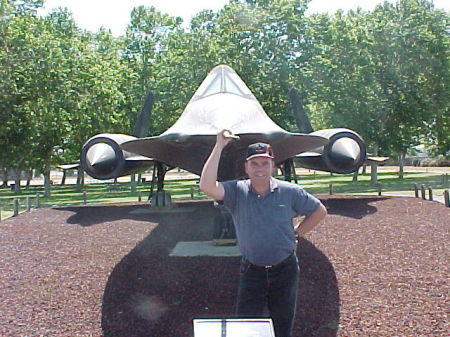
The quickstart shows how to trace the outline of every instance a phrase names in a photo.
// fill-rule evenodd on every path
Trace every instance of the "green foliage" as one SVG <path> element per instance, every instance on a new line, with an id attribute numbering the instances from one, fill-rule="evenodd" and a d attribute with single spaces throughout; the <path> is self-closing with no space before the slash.
<path id="1" fill-rule="evenodd" d="M 450 23 L 448 15 L 444 16 L 442 12 L 433 10 L 430 2 L 419 0 L 404 0 L 395 5 L 386 3 L 382 6 L 378 6 L 370 15 L 372 26 L 375 51 L 373 54 L 376 67 L 376 75 L 381 91 L 380 101 L 383 102 L 383 113 L 380 117 L 382 130 L 389 131 L 391 138 L 379 140 L 389 149 L 398 153 L 405 153 L 408 147 L 419 144 L 419 136 L 425 125 L 429 124 L 448 110 L 448 100 L 443 100 L 442 94 L 448 94 L 449 79 L 448 75 L 448 35 L 445 31 L 445 27 Z M 438 43 L 447 40 L 446 48 Z"/>
<path id="2" fill-rule="evenodd" d="M 449 16 L 441 11 L 435 11 L 428 1 L 404 0 L 395 5 L 386 3 L 377 7 L 373 12 L 351 11 L 346 14 L 338 11 L 334 16 L 316 15 L 309 18 L 309 28 L 306 35 L 306 41 L 310 48 L 310 57 L 306 64 L 306 91 L 310 93 L 309 107 L 314 121 L 319 121 L 320 126 L 348 127 L 360 132 L 373 151 L 386 154 L 403 153 L 410 147 L 418 144 L 426 133 L 428 139 L 436 139 L 445 153 L 449 149 L 445 144 L 449 142 L 448 121 L 448 88 L 450 81 L 448 59 L 448 34 Z M 440 124 L 436 130 L 431 129 L 429 124 Z"/>
<path id="3" fill-rule="evenodd" d="M 146 95 L 149 90 L 156 92 L 156 100 L 152 115 L 152 123 L 150 127 L 150 133 L 154 135 L 161 133 L 174 122 L 173 117 L 181 108 L 181 102 L 178 98 L 180 93 L 180 83 L 184 84 L 178 76 L 183 69 L 177 69 L 172 62 L 176 62 L 180 54 L 178 50 L 185 34 L 181 26 L 182 20 L 157 11 L 154 7 L 148 8 L 141 6 L 134 9 L 131 14 L 131 20 L 124 39 L 123 59 L 131 76 L 126 83 L 125 91 L 127 99 L 126 105 L 131 113 L 130 120 L 134 119 L 142 105 Z M 176 35 L 178 39 L 173 40 Z"/>
<path id="4" fill-rule="evenodd" d="M 101 32 L 95 35 L 85 33 L 78 29 L 70 14 L 62 9 L 43 18 L 35 16 L 33 12 L 20 12 L 7 18 L 9 24 L 3 37 L 4 52 L 0 54 L 2 67 L 0 71 L 5 75 L 6 81 L 2 81 L 1 97 L 3 123 L 0 128 L 1 139 L 7 146 L 4 166 L 22 168 L 26 167 L 45 168 L 49 162 L 54 164 L 66 160 L 72 161 L 77 159 L 82 144 L 89 136 L 103 131 L 105 126 L 111 129 L 117 128 L 123 121 L 123 113 L 116 108 L 123 99 L 123 94 L 119 89 L 120 80 L 123 72 L 116 42 L 111 43 L 114 39 L 109 33 Z M 63 152 L 63 156 L 56 156 L 56 148 Z"/>

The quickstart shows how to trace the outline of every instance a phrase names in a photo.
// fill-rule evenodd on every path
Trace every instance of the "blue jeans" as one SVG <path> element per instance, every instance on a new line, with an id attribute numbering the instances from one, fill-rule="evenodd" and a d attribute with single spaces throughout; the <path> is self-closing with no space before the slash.
<path id="1" fill-rule="evenodd" d="M 296 310 L 296 303 L 298 290 L 299 270 L 297 255 L 293 254 L 285 260 L 281 266 L 269 268 L 259 267 L 253 266 L 246 260 L 241 261 L 239 287 L 237 301 L 237 316 L 240 318 L 254 318 L 263 317 L 264 309 L 267 307 L 270 317 L 272 318 L 276 337 L 290 337 Z"/>

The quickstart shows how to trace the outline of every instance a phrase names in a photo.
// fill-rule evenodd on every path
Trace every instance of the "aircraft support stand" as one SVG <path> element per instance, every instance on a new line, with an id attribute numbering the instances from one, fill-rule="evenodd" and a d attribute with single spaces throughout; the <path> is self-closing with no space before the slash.
<path id="1" fill-rule="evenodd" d="M 158 161 L 155 161 L 153 170 L 153 174 L 150 191 L 149 198 L 151 207 L 172 207 L 171 197 L 170 193 L 164 190 L 164 180 L 166 171 L 162 163 Z M 156 194 L 154 192 L 154 186 L 156 182 L 157 188 Z"/>

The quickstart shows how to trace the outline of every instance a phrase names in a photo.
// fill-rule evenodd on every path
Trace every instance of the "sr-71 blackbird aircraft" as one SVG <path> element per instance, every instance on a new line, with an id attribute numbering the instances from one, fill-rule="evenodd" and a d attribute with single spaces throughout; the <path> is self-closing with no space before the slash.
<path id="1" fill-rule="evenodd" d="M 193 173 L 200 175 L 203 166 L 215 143 L 217 133 L 224 129 L 229 129 L 240 138 L 229 143 L 222 153 L 218 175 L 219 181 L 244 177 L 244 162 L 247 145 L 257 142 L 270 143 L 273 147 L 276 163 L 281 164 L 290 158 L 297 157 L 298 162 L 305 167 L 337 173 L 348 173 L 356 171 L 366 160 L 366 147 L 361 137 L 353 131 L 346 129 L 330 129 L 307 133 L 291 133 L 281 128 L 270 119 L 253 94 L 234 70 L 225 65 L 219 65 L 212 70 L 201 84 L 187 105 L 179 119 L 166 131 L 158 136 L 142 138 L 148 130 L 143 128 L 133 136 L 121 134 L 100 134 L 93 137 L 84 144 L 81 153 L 81 165 L 90 176 L 99 179 L 109 179 L 136 173 L 151 165 L 152 160 L 164 163 L 169 166 L 181 168 Z M 142 112 L 150 109 L 148 98 Z"/>

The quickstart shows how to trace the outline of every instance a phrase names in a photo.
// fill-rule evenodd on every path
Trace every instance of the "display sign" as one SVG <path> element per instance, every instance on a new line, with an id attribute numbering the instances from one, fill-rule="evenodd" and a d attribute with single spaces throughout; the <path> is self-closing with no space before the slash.
<path id="1" fill-rule="evenodd" d="M 270 318 L 252 319 L 235 319 L 193 319 L 194 333 L 194 337 L 275 337 L 272 320 Z"/>

